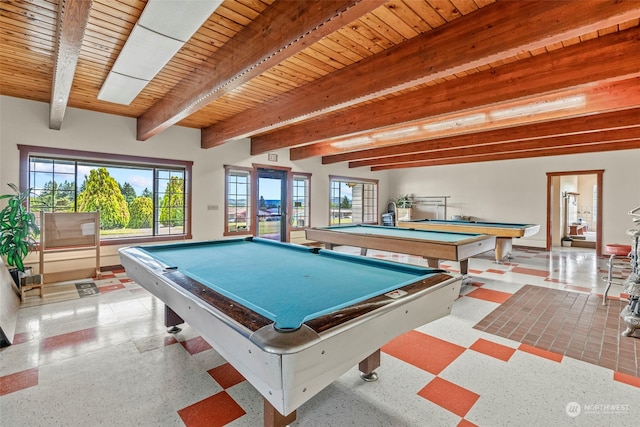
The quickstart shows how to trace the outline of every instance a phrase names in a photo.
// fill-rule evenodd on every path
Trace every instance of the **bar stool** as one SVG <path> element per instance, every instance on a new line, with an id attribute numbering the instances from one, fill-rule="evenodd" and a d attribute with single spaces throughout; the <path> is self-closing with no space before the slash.
<path id="1" fill-rule="evenodd" d="M 631 245 L 613 244 L 607 244 L 605 247 L 606 252 L 610 254 L 610 257 L 608 263 L 608 273 L 607 277 L 602 279 L 606 280 L 607 284 L 603 297 L 603 305 L 606 305 L 607 295 L 612 284 L 622 285 L 625 278 L 632 271 L 631 260 Z"/>

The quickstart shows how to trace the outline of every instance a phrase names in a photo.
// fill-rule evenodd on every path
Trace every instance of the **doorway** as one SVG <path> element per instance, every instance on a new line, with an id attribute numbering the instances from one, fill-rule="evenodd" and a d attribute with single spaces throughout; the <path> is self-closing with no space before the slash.
<path id="1" fill-rule="evenodd" d="M 257 189 L 256 193 L 257 197 L 256 203 L 257 211 L 257 225 L 256 236 L 278 241 L 287 241 L 287 213 L 286 209 L 287 203 L 287 171 L 278 169 L 257 168 Z"/>
<path id="2" fill-rule="evenodd" d="M 602 255 L 601 243 L 602 235 L 602 190 L 603 170 L 590 170 L 586 171 L 572 171 L 547 173 L 547 227 L 546 250 L 550 251 L 552 247 L 577 247 L 589 249 L 594 249 L 597 255 Z"/>

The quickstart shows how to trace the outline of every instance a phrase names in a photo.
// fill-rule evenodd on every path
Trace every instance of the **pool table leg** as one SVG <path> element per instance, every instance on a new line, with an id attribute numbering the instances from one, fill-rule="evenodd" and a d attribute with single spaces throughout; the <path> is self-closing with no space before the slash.
<path id="1" fill-rule="evenodd" d="M 364 380 L 369 382 L 378 380 L 378 376 L 375 371 L 380 365 L 380 350 L 378 349 L 373 353 L 359 363 L 359 369 L 361 372 L 360 376 Z"/>
<path id="2" fill-rule="evenodd" d="M 264 403 L 264 427 L 284 427 L 292 423 L 296 418 L 296 412 L 295 410 L 286 416 L 283 415 L 275 409 L 267 399 L 263 397 Z"/>
<path id="3" fill-rule="evenodd" d="M 469 276 L 468 271 L 469 259 L 459 260 L 460 270 L 460 272 L 462 276 L 462 285 L 465 285 L 473 283 L 472 282 L 471 278 Z"/>
<path id="4" fill-rule="evenodd" d="M 169 328 L 168 331 L 170 333 L 176 333 L 181 331 L 181 327 L 176 326 L 184 323 L 184 320 L 167 305 L 165 305 L 164 325 Z"/>
<path id="5" fill-rule="evenodd" d="M 438 268 L 439 266 L 439 261 L 438 259 L 430 258 L 426 258 L 428 266 L 432 268 Z"/>
<path id="6" fill-rule="evenodd" d="M 496 242 L 495 253 L 496 263 L 500 263 L 502 259 L 506 256 L 510 258 L 510 254 L 512 250 L 512 238 L 510 237 L 506 238 L 502 237 L 497 237 Z"/>

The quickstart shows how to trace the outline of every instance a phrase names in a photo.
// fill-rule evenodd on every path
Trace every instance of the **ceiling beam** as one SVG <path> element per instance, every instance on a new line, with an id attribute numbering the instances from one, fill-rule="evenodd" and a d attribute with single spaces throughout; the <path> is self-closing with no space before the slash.
<path id="1" fill-rule="evenodd" d="M 508 160 L 561 155 L 569 155 L 621 150 L 636 149 L 640 148 L 640 138 L 639 140 L 621 141 L 588 144 L 569 147 L 559 147 L 551 150 L 547 149 L 543 149 L 526 151 L 504 152 L 500 154 L 476 155 L 472 156 L 422 161 L 389 165 L 375 166 L 371 168 L 371 171 L 375 171 L 415 167 L 423 167 L 447 165 L 472 163 L 490 161 Z"/>
<path id="2" fill-rule="evenodd" d="M 484 144 L 505 143 L 532 140 L 578 134 L 591 134 L 602 131 L 640 127 L 640 108 L 632 109 L 543 122 L 491 130 L 487 131 L 396 145 L 327 156 L 322 158 L 322 164 L 329 164 L 341 162 L 422 153 L 438 150 L 452 149 Z M 640 103 L 640 81 L 636 79 L 624 87 L 637 91 L 636 100 Z M 622 92 L 625 88 L 620 88 Z"/>
<path id="3" fill-rule="evenodd" d="M 573 1 L 523 1 L 497 2 L 373 56 L 282 95 L 265 106 L 255 107 L 203 130 L 201 147 L 208 148 L 229 140 L 261 133 L 383 96 L 424 83 L 486 65 L 555 43 L 578 37 L 603 27 L 625 22 L 640 16 L 640 3 L 597 0 L 583 3 L 578 9 Z"/>
<path id="4" fill-rule="evenodd" d="M 49 129 L 60 130 L 66 110 L 80 51 L 84 37 L 93 0 L 61 0 L 58 7 L 57 32 L 55 51 L 53 78 L 51 92 L 49 114 Z"/>
<path id="5" fill-rule="evenodd" d="M 214 53 L 187 78 L 175 86 L 167 95 L 139 117 L 137 121 L 137 139 L 144 141 L 200 109 L 279 63 L 301 51 L 320 39 L 383 4 L 386 0 L 310 0 L 303 2 L 295 2 L 276 0 L 273 4 Z"/>
<path id="6" fill-rule="evenodd" d="M 591 145 L 597 143 L 611 142 L 636 141 L 640 140 L 640 125 L 636 127 L 611 130 L 580 134 L 571 134 L 547 138 L 536 138 L 518 141 L 507 141 L 485 142 L 481 145 L 477 145 L 448 149 L 435 149 L 430 151 L 411 154 L 378 158 L 349 162 L 349 167 L 377 166 L 416 162 L 428 160 L 447 159 L 482 155 L 486 156 L 508 152 L 512 152 L 555 149 L 561 147 Z"/>
<path id="7" fill-rule="evenodd" d="M 554 51 L 418 90 L 345 111 L 334 113 L 322 118 L 264 135 L 252 138 L 252 154 L 347 135 L 397 124 L 500 104 L 519 98 L 528 99 L 541 93 L 557 91 L 572 87 L 640 75 L 640 27 L 612 34 Z M 332 154 L 331 150 L 325 150 L 331 142 L 327 142 L 322 146 L 298 147 L 291 150 L 291 158 L 295 160 L 318 155 Z M 348 151 L 333 148 L 333 153 Z"/>

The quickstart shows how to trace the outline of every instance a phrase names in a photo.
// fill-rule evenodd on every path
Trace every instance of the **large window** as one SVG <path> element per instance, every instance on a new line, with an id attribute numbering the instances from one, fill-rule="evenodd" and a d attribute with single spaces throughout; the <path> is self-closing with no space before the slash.
<path id="1" fill-rule="evenodd" d="M 159 239 L 191 238 L 190 225 L 190 191 L 189 180 L 192 163 L 157 159 L 26 146 L 19 146 L 21 155 L 21 178 L 27 181 L 27 186 L 33 190 L 30 199 L 30 210 L 34 212 L 83 212 L 100 211 L 101 242 L 119 243 L 125 239 L 129 243 L 132 239 L 143 241 Z"/>
<path id="2" fill-rule="evenodd" d="M 330 176 L 330 224 L 366 223 L 370 224 L 377 223 L 378 184 L 378 180 L 366 180 L 354 178 L 340 177 Z"/>
<path id="3" fill-rule="evenodd" d="M 225 173 L 226 191 L 225 216 L 227 220 L 226 224 L 225 235 L 234 234 L 249 234 L 252 232 L 251 227 L 251 199 L 252 169 L 229 166 L 225 166 Z"/>

